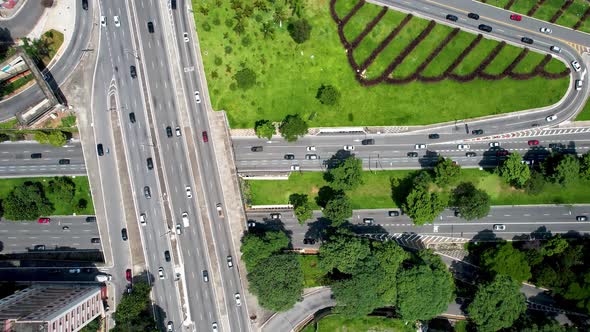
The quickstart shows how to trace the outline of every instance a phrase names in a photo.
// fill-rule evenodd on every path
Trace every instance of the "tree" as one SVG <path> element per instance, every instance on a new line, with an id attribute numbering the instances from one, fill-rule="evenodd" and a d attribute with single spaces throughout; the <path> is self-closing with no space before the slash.
<path id="1" fill-rule="evenodd" d="M 301 118 L 299 114 L 294 115 L 287 115 L 280 125 L 279 129 L 281 133 L 282 137 L 283 137 L 289 142 L 293 142 L 297 140 L 298 136 L 302 136 L 308 133 L 308 124 Z"/>
<path id="2" fill-rule="evenodd" d="M 444 210 L 446 203 L 442 195 L 431 192 L 428 187 L 421 185 L 416 185 L 416 181 L 414 181 L 414 187 L 410 192 L 406 198 L 406 201 L 403 205 L 403 209 L 416 225 L 422 225 L 428 222 L 432 222 L 436 216 L 440 214 Z"/>
<path id="3" fill-rule="evenodd" d="M 133 291 L 130 293 L 125 293 L 117 307 L 117 311 L 113 315 L 116 325 L 114 331 L 118 332 L 121 331 L 154 331 L 155 322 L 153 320 L 150 308 L 150 299 L 149 295 L 152 288 L 145 282 L 141 281 L 133 284 Z"/>
<path id="4" fill-rule="evenodd" d="M 324 85 L 322 84 L 318 90 L 316 95 L 316 99 L 318 99 L 322 104 L 327 105 L 334 105 L 338 103 L 340 97 L 340 93 L 334 86 L 330 85 Z"/>
<path id="5" fill-rule="evenodd" d="M 304 1 L 302 0 L 288 0 L 287 2 L 291 8 L 292 10 L 292 15 L 296 15 L 298 17 L 302 17 L 303 13 L 304 5 Z"/>
<path id="6" fill-rule="evenodd" d="M 258 296 L 258 300 L 261 306 L 270 310 L 277 311 L 284 311 L 289 309 L 300 299 L 303 288 L 303 273 L 299 262 L 295 255 L 291 254 L 272 255 L 261 261 L 254 270 L 248 273 L 248 279 L 252 293 Z"/>
<path id="7" fill-rule="evenodd" d="M 583 155 L 582 156 L 580 160 L 580 176 L 585 179 L 590 180 L 590 150 Z"/>
<path id="8" fill-rule="evenodd" d="M 440 186 L 444 186 L 449 184 L 453 182 L 460 174 L 461 170 L 460 166 L 454 164 L 450 158 L 444 158 L 441 156 L 439 156 L 438 161 L 434 168 L 435 179 L 435 183 Z"/>
<path id="9" fill-rule="evenodd" d="M 470 318 L 478 327 L 477 331 L 491 332 L 510 327 L 519 316 L 524 313 L 526 309 L 525 296 L 520 291 L 520 284 L 516 281 L 507 276 L 497 275 L 491 283 L 481 285 L 476 292 L 473 302 L 469 305 L 467 309 Z"/>
<path id="10" fill-rule="evenodd" d="M 370 254 L 370 250 L 369 243 L 367 239 L 354 236 L 349 236 L 340 234 L 331 237 L 329 241 L 322 244 L 319 250 L 319 266 L 322 271 L 329 273 L 335 269 L 343 273 L 352 274 L 359 263 L 361 261 L 365 260 Z"/>
<path id="11" fill-rule="evenodd" d="M 67 142 L 67 138 L 65 134 L 61 131 L 51 131 L 48 136 L 48 140 L 49 144 L 54 145 L 52 146 L 60 147 L 66 144 Z"/>
<path id="12" fill-rule="evenodd" d="M 263 22 L 261 29 L 260 30 L 263 34 L 264 39 L 267 39 L 274 40 L 275 33 L 275 29 L 273 21 Z"/>
<path id="13" fill-rule="evenodd" d="M 329 182 L 331 187 L 337 190 L 347 191 L 356 189 L 359 185 L 363 184 L 363 179 L 362 160 L 354 157 L 355 156 L 348 156 L 345 160 L 329 170 L 325 175 L 325 179 Z"/>
<path id="14" fill-rule="evenodd" d="M 289 201 L 291 205 L 293 205 L 295 215 L 296 215 L 298 220 L 300 224 L 304 224 L 306 220 L 311 219 L 313 210 L 312 209 L 311 202 L 309 202 L 308 195 L 302 194 L 293 194 L 289 196 Z"/>
<path id="15" fill-rule="evenodd" d="M 579 178 L 580 170 L 580 164 L 577 156 L 571 155 L 565 155 L 557 165 L 555 172 L 553 176 L 554 181 L 561 184 L 565 186 L 574 182 Z"/>
<path id="16" fill-rule="evenodd" d="M 266 233 L 260 234 L 249 233 L 244 236 L 240 250 L 248 271 L 254 271 L 260 262 L 274 254 L 278 253 L 283 249 L 288 247 L 290 240 L 284 232 L 278 231 L 267 231 Z"/>
<path id="17" fill-rule="evenodd" d="M 268 120 L 260 120 L 255 122 L 255 131 L 256 135 L 260 138 L 267 138 L 269 141 L 275 133 L 276 129 L 272 122 Z"/>
<path id="18" fill-rule="evenodd" d="M 471 182 L 465 182 L 458 185 L 453 192 L 453 204 L 457 207 L 459 212 L 464 219 L 470 220 L 486 217 L 490 210 L 491 200 L 488 194 L 485 192 L 476 188 Z"/>
<path id="19" fill-rule="evenodd" d="M 517 152 L 512 152 L 508 157 L 502 164 L 498 169 L 500 176 L 504 178 L 507 182 L 514 186 L 518 188 L 523 188 L 527 182 L 531 177 L 531 171 L 528 165 L 522 163 L 522 156 Z"/>
<path id="20" fill-rule="evenodd" d="M 397 300 L 397 274 L 402 262 L 411 256 L 405 251 L 394 241 L 387 241 L 383 242 L 379 241 L 371 241 L 372 252 L 373 256 L 377 261 L 384 272 L 380 283 L 376 289 L 377 294 L 381 294 L 382 302 L 386 305 L 392 306 L 396 304 Z"/>
<path id="21" fill-rule="evenodd" d="M 559 233 L 546 242 L 541 249 L 541 255 L 550 257 L 556 255 L 563 253 L 569 246 L 567 240 L 563 239 Z"/>
<path id="22" fill-rule="evenodd" d="M 308 40 L 310 36 L 312 28 L 308 21 L 304 18 L 296 20 L 292 20 L 288 25 L 287 29 L 289 33 L 292 38 L 296 43 L 300 44 Z"/>
<path id="23" fill-rule="evenodd" d="M 48 191 L 55 196 L 61 200 L 67 202 L 71 202 L 74 197 L 76 188 L 75 184 L 70 177 L 61 176 L 63 177 L 56 177 L 48 183 Z"/>
<path id="24" fill-rule="evenodd" d="M 524 253 L 514 248 L 511 243 L 505 242 L 494 248 L 489 248 L 482 254 L 481 259 L 482 264 L 488 271 L 492 271 L 498 274 L 506 275 L 519 282 L 522 282 L 530 279 L 531 275 L 530 266 L 529 266 Z"/>
<path id="25" fill-rule="evenodd" d="M 535 171 L 531 171 L 531 176 L 525 185 L 525 190 L 528 194 L 532 195 L 536 195 L 542 192 L 545 184 L 546 182 L 544 175 L 539 172 Z"/>
<path id="26" fill-rule="evenodd" d="M 4 210 L 4 217 L 10 220 L 33 220 L 43 215 L 50 215 L 53 210 L 53 206 L 45 196 L 42 185 L 39 183 L 25 182 L 24 184 L 15 187 L 8 195 L 2 203 Z"/>
<path id="27" fill-rule="evenodd" d="M 46 133 L 42 131 L 38 131 L 34 133 L 34 138 L 38 143 L 43 144 L 49 144 L 49 135 Z"/>
<path id="28" fill-rule="evenodd" d="M 327 203 L 323 211 L 324 216 L 331 221 L 331 226 L 337 227 L 345 223 L 347 219 L 352 216 L 352 205 L 348 197 L 344 193 L 340 193 L 331 198 Z"/>
<path id="29" fill-rule="evenodd" d="M 246 90 L 252 87 L 256 84 L 256 73 L 251 69 L 246 67 L 241 69 L 234 75 L 234 79 L 235 79 L 239 88 Z"/>

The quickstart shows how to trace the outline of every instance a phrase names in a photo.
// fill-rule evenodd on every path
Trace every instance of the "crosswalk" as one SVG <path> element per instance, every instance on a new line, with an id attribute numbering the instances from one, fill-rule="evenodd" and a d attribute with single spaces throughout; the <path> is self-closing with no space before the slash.
<path id="1" fill-rule="evenodd" d="M 565 42 L 573 48 L 579 53 L 581 54 L 584 53 L 590 53 L 590 48 L 586 46 L 570 42 Z"/>
<path id="2" fill-rule="evenodd" d="M 468 242 L 468 239 L 464 238 L 451 237 L 427 235 L 423 235 L 414 233 L 367 233 L 358 235 L 360 236 L 379 241 L 396 241 L 401 246 L 418 250 L 433 248 L 440 244 L 460 244 Z"/>
<path id="3" fill-rule="evenodd" d="M 562 135 L 575 134 L 590 133 L 590 127 L 573 127 L 569 128 L 552 128 L 530 129 L 501 134 L 465 139 L 464 142 L 476 142 L 490 140 L 505 139 L 509 139 L 525 137 L 551 136 Z"/>

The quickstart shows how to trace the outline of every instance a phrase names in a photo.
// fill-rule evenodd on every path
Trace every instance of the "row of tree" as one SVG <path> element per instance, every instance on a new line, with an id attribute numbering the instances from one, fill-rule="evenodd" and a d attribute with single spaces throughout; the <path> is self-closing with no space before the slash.
<path id="1" fill-rule="evenodd" d="M 308 130 L 308 124 L 303 120 L 299 114 L 287 115 L 279 125 L 278 127 L 282 137 L 289 142 L 296 141 L 298 137 L 307 134 Z M 270 140 L 276 132 L 275 124 L 268 120 L 260 120 L 255 123 L 255 131 L 257 136 L 261 138 L 266 138 Z"/>
<path id="2" fill-rule="evenodd" d="M 134 283 L 132 292 L 128 293 L 124 293 L 113 316 L 116 323 L 112 331 L 116 332 L 137 331 L 154 332 L 159 331 L 153 318 L 151 307 L 151 302 L 150 298 L 151 286 L 145 281 Z"/>

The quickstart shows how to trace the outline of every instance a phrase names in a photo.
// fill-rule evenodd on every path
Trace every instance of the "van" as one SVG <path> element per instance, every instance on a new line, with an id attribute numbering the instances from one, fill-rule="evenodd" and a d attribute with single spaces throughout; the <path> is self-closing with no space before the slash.
<path id="1" fill-rule="evenodd" d="M 182 215 L 183 226 L 186 228 L 187 227 L 189 227 L 189 223 L 188 214 L 187 212 L 183 212 Z"/>

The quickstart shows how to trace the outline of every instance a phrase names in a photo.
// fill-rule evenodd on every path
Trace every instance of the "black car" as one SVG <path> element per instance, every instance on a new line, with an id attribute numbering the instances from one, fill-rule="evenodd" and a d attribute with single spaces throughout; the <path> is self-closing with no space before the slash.
<path id="1" fill-rule="evenodd" d="M 474 13 L 468 13 L 468 15 L 467 16 L 472 19 L 477 20 L 481 17 L 478 14 Z"/>
<path id="2" fill-rule="evenodd" d="M 172 137 L 173 135 L 173 134 L 172 130 L 170 126 L 168 126 L 167 128 L 166 126 L 166 131 L 167 137 Z"/>
<path id="3" fill-rule="evenodd" d="M 170 262 L 171 260 L 170 253 L 167 249 L 164 253 L 165 258 L 166 262 Z"/>
<path id="4" fill-rule="evenodd" d="M 524 43 L 529 44 L 533 44 L 533 39 L 532 39 L 528 37 L 522 37 L 521 40 Z"/>
<path id="5" fill-rule="evenodd" d="M 151 157 L 149 158 L 147 158 L 147 166 L 148 170 L 152 170 L 153 168 L 153 162 Z"/>
<path id="6" fill-rule="evenodd" d="M 448 14 L 447 16 L 446 14 L 446 19 L 450 21 L 456 22 L 458 19 L 458 17 L 454 15 L 450 14 Z"/>
<path id="7" fill-rule="evenodd" d="M 96 222 L 96 217 L 90 216 L 92 217 L 88 217 L 86 218 L 86 222 Z"/>
<path id="8" fill-rule="evenodd" d="M 475 129 L 477 130 L 472 130 L 472 134 L 475 135 L 481 135 L 485 132 L 481 129 Z"/>
<path id="9" fill-rule="evenodd" d="M 100 244 L 100 238 L 92 238 L 91 241 L 91 243 L 96 244 Z"/>
<path id="10" fill-rule="evenodd" d="M 151 197 L 151 191 L 149 186 L 145 186 L 144 189 L 144 196 L 148 199 L 152 198 Z"/>
<path id="11" fill-rule="evenodd" d="M 588 221 L 588 217 L 586 216 L 577 216 L 576 219 L 578 221 Z"/>
<path id="12" fill-rule="evenodd" d="M 177 1 L 175 0 L 171 0 L 171 9 L 177 9 Z"/>
<path id="13" fill-rule="evenodd" d="M 130 68 L 130 74 L 133 79 L 135 79 L 137 76 L 136 67 L 133 65 L 131 65 Z"/>
<path id="14" fill-rule="evenodd" d="M 123 241 L 127 241 L 128 240 L 128 236 L 126 228 L 124 228 L 121 230 L 121 234 Z"/>
<path id="15" fill-rule="evenodd" d="M 70 159 L 61 159 L 57 162 L 61 165 L 69 165 L 70 163 Z"/>
<path id="16" fill-rule="evenodd" d="M 101 144 L 97 144 L 97 150 L 98 156 L 103 156 L 104 154 L 103 145 Z"/>
<path id="17" fill-rule="evenodd" d="M 82 0 L 82 6 L 83 10 L 88 10 L 88 0 Z"/>
<path id="18" fill-rule="evenodd" d="M 259 152 L 263 151 L 263 147 L 261 146 L 255 146 L 251 148 L 251 151 L 254 152 Z"/>
<path id="19" fill-rule="evenodd" d="M 465 156 L 468 157 L 475 157 L 478 155 L 474 152 L 466 152 Z"/>
<path id="20" fill-rule="evenodd" d="M 296 158 L 295 157 L 293 154 L 285 154 L 284 157 L 284 159 L 288 160 L 292 160 Z"/>
<path id="21" fill-rule="evenodd" d="M 46 248 L 46 246 L 44 245 L 35 245 L 34 248 L 34 250 L 45 250 Z"/>
<path id="22" fill-rule="evenodd" d="M 375 140 L 373 139 L 365 139 L 361 141 L 362 145 L 373 145 L 375 144 Z"/>
<path id="23" fill-rule="evenodd" d="M 407 155 L 407 157 L 413 157 L 411 158 L 418 157 L 418 153 L 416 152 L 408 152 Z"/>
<path id="24" fill-rule="evenodd" d="M 429 134 L 428 137 L 430 139 L 439 139 L 440 137 L 440 135 L 435 133 L 433 134 Z"/>
<path id="25" fill-rule="evenodd" d="M 42 158 L 42 154 L 40 153 L 34 153 L 30 155 L 31 159 L 38 159 Z"/>
<path id="26" fill-rule="evenodd" d="M 400 215 L 400 212 L 398 211 L 389 211 L 388 214 L 390 217 L 396 217 Z"/>
<path id="27" fill-rule="evenodd" d="M 129 113 L 129 119 L 131 123 L 135 123 L 136 122 L 136 118 L 134 112 L 130 112 L 132 113 Z"/>
<path id="28" fill-rule="evenodd" d="M 153 21 L 152 23 L 151 21 L 147 23 L 147 25 L 149 33 L 154 33 L 154 28 Z"/>
<path id="29" fill-rule="evenodd" d="M 304 238 L 303 243 L 306 244 L 312 245 L 315 244 L 316 240 L 315 242 L 315 239 L 308 238 Z"/>
<path id="30" fill-rule="evenodd" d="M 492 27 L 484 24 L 480 24 L 478 27 L 478 29 L 489 33 L 492 32 Z"/>

